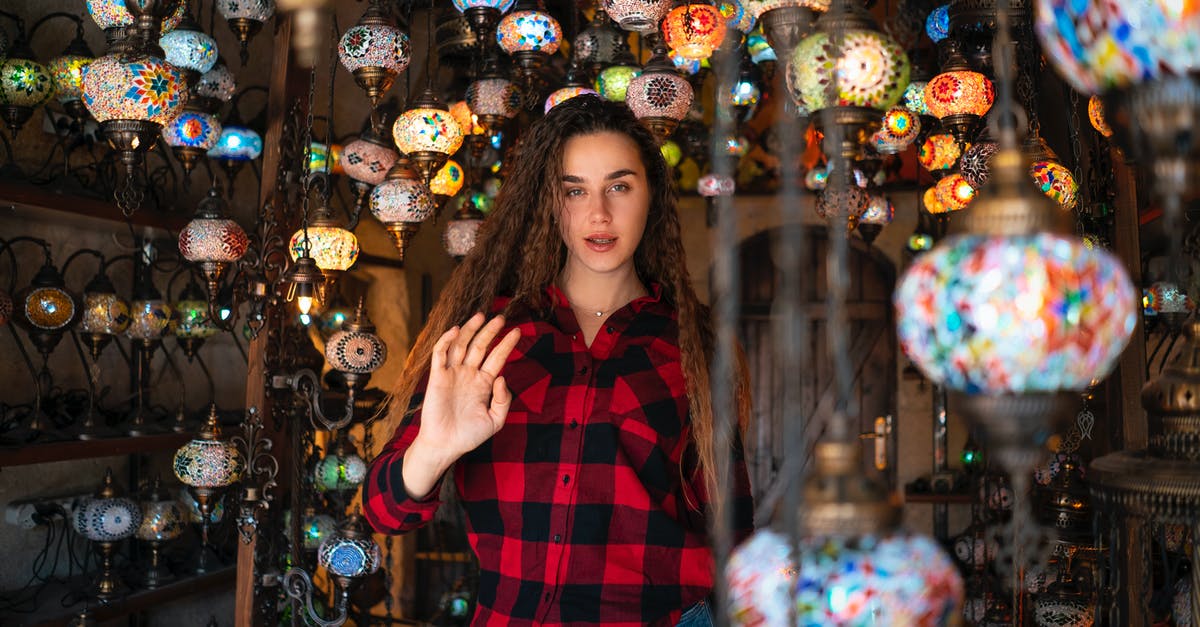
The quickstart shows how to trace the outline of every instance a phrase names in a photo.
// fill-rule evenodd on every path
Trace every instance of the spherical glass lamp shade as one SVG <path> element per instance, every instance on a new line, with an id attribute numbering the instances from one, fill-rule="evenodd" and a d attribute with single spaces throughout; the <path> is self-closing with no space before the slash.
<path id="1" fill-rule="evenodd" d="M 638 118 L 666 118 L 678 121 L 684 118 L 691 106 L 694 96 L 693 88 L 686 79 L 674 72 L 644 72 L 629 82 L 625 98 L 625 102 Z"/>
<path id="2" fill-rule="evenodd" d="M 395 25 L 378 23 L 356 25 L 347 30 L 340 40 L 338 46 L 338 55 L 343 66 L 352 73 L 362 68 L 380 68 L 394 77 L 405 70 L 411 62 L 411 49 L 408 35 Z"/>
<path id="3" fill-rule="evenodd" d="M 595 68 L 613 63 L 617 58 L 625 43 L 625 34 L 615 27 L 602 9 L 598 9 L 597 17 L 581 32 L 576 36 L 572 52 L 574 60 L 584 66 L 591 66 Z"/>
<path id="4" fill-rule="evenodd" d="M 959 173 L 953 173 L 939 180 L 933 189 L 939 204 L 945 207 L 950 211 L 958 211 L 966 208 L 974 198 L 976 191 Z"/>
<path id="5" fill-rule="evenodd" d="M 45 331 L 55 331 L 66 328 L 75 318 L 77 310 L 76 300 L 65 290 L 59 287 L 49 286 L 43 286 L 31 290 L 26 293 L 22 301 L 22 318 L 33 327 Z"/>
<path id="6" fill-rule="evenodd" d="M 918 151 L 918 161 L 925 169 L 930 171 L 950 169 L 954 166 L 961 154 L 962 149 L 954 137 L 948 133 L 938 133 L 928 136 Z"/>
<path id="7" fill-rule="evenodd" d="M 1099 3 L 1062 0 L 1037 0 L 1035 4 L 1035 29 L 1047 59 L 1077 92 L 1093 94 L 1172 76 L 1184 76 L 1200 67 L 1200 13 L 1191 2 L 1182 4 L 1155 0 L 1135 3 L 1113 2 Z"/>
<path id="8" fill-rule="evenodd" d="M 789 538 L 772 530 L 761 530 L 736 549 L 726 568 L 730 591 L 731 618 L 735 626 L 791 624 L 791 611 L 797 625 L 861 625 L 880 624 L 931 627 L 954 624 L 963 594 L 963 583 L 951 560 L 927 537 L 903 535 L 812 538 L 801 540 L 798 569 Z"/>
<path id="9" fill-rule="evenodd" d="M 169 326 L 174 314 L 173 310 L 166 302 L 159 298 L 134 300 L 130 308 L 131 322 L 125 333 L 134 340 L 151 341 L 161 339 L 169 330 Z"/>
<path id="10" fill-rule="evenodd" d="M 210 489 L 226 487 L 238 481 L 241 477 L 244 470 L 244 463 L 240 453 L 233 443 L 216 439 L 195 438 L 177 450 L 173 460 L 173 469 L 176 476 L 183 484 L 193 487 Z"/>
<path id="11" fill-rule="evenodd" d="M 1045 195 L 1056 202 L 1065 210 L 1073 210 L 1078 200 L 1078 185 L 1069 169 L 1056 161 L 1047 160 L 1034 162 L 1030 169 L 1030 173 L 1038 187 Z"/>
<path id="12" fill-rule="evenodd" d="M 478 117 L 471 109 L 466 100 L 461 100 L 451 104 L 449 108 L 451 115 L 458 124 L 465 135 L 476 135 L 485 133 L 486 129 L 479 123 Z"/>
<path id="13" fill-rule="evenodd" d="M 335 144 L 331 146 L 318 142 L 310 142 L 309 159 L 308 168 L 309 172 L 317 172 L 333 174 L 337 174 L 341 172 L 341 164 L 342 150 L 341 146 Z"/>
<path id="14" fill-rule="evenodd" d="M 711 198 L 721 196 L 733 196 L 736 190 L 736 184 L 733 178 L 727 175 L 712 173 L 701 176 L 697 184 L 697 192 L 702 196 Z"/>
<path id="15" fill-rule="evenodd" d="M 1048 233 L 1023 236 L 993 237 L 970 235 L 954 236 L 915 260 L 901 280 L 894 295 L 899 337 L 904 351 L 931 380 L 969 394 L 1035 393 L 1086 389 L 1094 379 L 1106 377 L 1127 342 L 1136 321 L 1136 296 L 1121 262 L 1104 251 L 1084 247 L 1077 239 Z"/>
<path id="16" fill-rule="evenodd" d="M 175 303 L 174 308 L 176 315 L 171 325 L 171 333 L 176 337 L 182 339 L 207 339 L 220 331 L 212 322 L 209 316 L 208 302 L 203 300 L 182 300 Z"/>
<path id="17" fill-rule="evenodd" d="M 1153 284 L 1147 292 L 1146 305 L 1147 309 L 1155 314 L 1166 313 L 1190 313 L 1195 309 L 1195 305 L 1186 292 L 1173 283 L 1166 281 L 1160 281 Z"/>
<path id="18" fill-rule="evenodd" d="M 221 136 L 222 127 L 220 122 L 215 115 L 201 111 L 186 110 L 163 126 L 162 135 L 168 146 L 175 147 L 191 148 L 207 152 L 216 145 Z"/>
<path id="19" fill-rule="evenodd" d="M 13 301 L 11 297 L 7 292 L 0 290 L 0 327 L 6 324 L 11 320 L 13 311 Z"/>
<path id="20" fill-rule="evenodd" d="M 394 141 L 401 152 L 408 154 L 419 152 L 433 152 L 448 155 L 454 154 L 463 143 L 463 131 L 447 110 L 422 107 L 405 111 L 396 119 L 392 129 Z"/>
<path id="21" fill-rule="evenodd" d="M 55 83 L 46 67 L 32 60 L 13 57 L 0 61 L 0 105 L 35 108 L 50 100 L 55 94 Z"/>
<path id="22" fill-rule="evenodd" d="M 728 27 L 739 31 L 744 34 L 749 33 L 754 29 L 757 22 L 756 16 L 750 11 L 745 6 L 740 0 L 722 0 L 719 4 L 719 10 L 721 14 L 725 19 Z"/>
<path id="23" fill-rule="evenodd" d="M 949 14 L 949 4 L 945 4 L 937 7 L 930 12 L 926 19 L 925 26 L 925 32 L 934 43 L 938 43 L 945 39 L 949 34 L 950 25 Z"/>
<path id="24" fill-rule="evenodd" d="M 275 14 L 275 0 L 222 0 L 217 6 L 219 12 L 225 20 L 242 19 L 247 19 L 259 22 L 265 22 Z"/>
<path id="25" fill-rule="evenodd" d="M 685 57 L 678 54 L 673 50 L 669 52 L 669 57 L 677 70 L 689 76 L 695 76 L 703 69 L 707 63 L 707 59 L 703 60 Z"/>
<path id="26" fill-rule="evenodd" d="M 660 22 L 671 8 L 672 3 L 668 0 L 603 0 L 603 6 L 610 17 L 624 30 L 638 32 L 650 32 L 656 30 Z"/>
<path id="27" fill-rule="evenodd" d="M 380 142 L 369 141 L 364 139 L 358 139 L 347 144 L 343 152 L 341 162 L 343 171 L 354 180 L 373 185 L 378 185 L 383 181 L 388 171 L 399 157 L 398 153 L 392 148 Z"/>
<path id="28" fill-rule="evenodd" d="M 633 66 L 617 65 L 605 69 L 596 77 L 595 86 L 597 93 L 607 100 L 617 102 L 625 102 L 629 83 L 641 74 L 641 69 Z"/>
<path id="29" fill-rule="evenodd" d="M 142 513 L 136 502 L 130 499 L 121 497 L 93 498 L 86 501 L 82 513 L 76 513 L 76 529 L 93 542 L 116 542 L 134 535 L 142 521 Z"/>
<path id="30" fill-rule="evenodd" d="M 465 101 L 469 111 L 476 116 L 492 116 L 500 118 L 511 119 L 519 113 L 521 106 L 521 93 L 517 86 L 510 80 L 500 77 L 482 78 L 472 82 L 468 87 Z M 472 126 L 476 125 L 477 118 L 472 117 Z M 452 116 L 458 122 L 461 128 L 461 123 L 456 116 Z"/>
<path id="31" fill-rule="evenodd" d="M 1097 95 L 1093 95 L 1089 98 L 1088 107 L 1088 112 L 1089 120 L 1093 128 L 1103 136 L 1107 138 L 1113 136 L 1113 131 L 1106 119 L 1104 105 L 1102 99 Z"/>
<path id="32" fill-rule="evenodd" d="M 91 62 L 84 70 L 82 79 L 83 101 L 97 122 L 112 120 L 145 120 L 164 126 L 177 116 L 187 100 L 187 85 L 182 72 L 170 63 L 153 56 L 139 56 L 130 60 L 117 55 L 105 55 Z"/>
<path id="33" fill-rule="evenodd" d="M 927 83 L 924 93 L 924 99 L 930 114 L 940 119 L 950 116 L 968 114 L 982 117 L 989 111 L 994 101 L 994 89 L 990 80 L 980 73 L 966 70 L 959 70 L 940 73 Z"/>
<path id="34" fill-rule="evenodd" d="M 79 327 L 80 332 L 85 334 L 108 335 L 116 335 L 125 331 L 131 323 L 129 305 L 113 292 L 84 292 L 84 306 Z"/>
<path id="35" fill-rule="evenodd" d="M 319 462 L 314 470 L 314 484 L 318 491 L 344 491 L 356 489 L 364 480 L 367 468 L 363 459 L 354 451 L 338 453 L 331 453 L 327 455 Z"/>
<path id="36" fill-rule="evenodd" d="M 970 185 L 976 189 L 981 189 L 988 180 L 990 173 L 990 159 L 999 150 L 997 142 L 985 141 L 970 146 L 963 152 L 959 164 L 959 171 Z"/>
<path id="37" fill-rule="evenodd" d="M 372 190 L 370 198 L 370 211 L 379 221 L 386 224 L 403 222 L 414 223 L 423 222 L 432 216 L 437 209 L 431 190 L 418 179 L 395 178 L 383 181 Z"/>
<path id="38" fill-rule="evenodd" d="M 344 528 L 335 531 L 321 544 L 318 553 L 318 563 L 332 575 L 339 578 L 355 578 L 371 574 L 377 570 L 381 563 L 381 553 L 377 544 L 370 535 L 359 530 L 349 532 Z"/>
<path id="39" fill-rule="evenodd" d="M 170 499 L 164 500 L 151 500 L 142 503 L 142 520 L 136 531 L 136 538 L 148 542 L 163 542 L 175 539 L 181 535 L 183 531 L 184 515 L 177 501 Z"/>
<path id="40" fill-rule="evenodd" d="M 236 82 L 232 73 L 224 63 L 217 63 L 213 68 L 202 74 L 193 89 L 197 96 L 214 99 L 222 103 L 227 102 L 231 99 L 236 89 Z"/>
<path id="41" fill-rule="evenodd" d="M 932 115 L 928 106 L 925 100 L 925 91 L 928 81 L 912 81 L 905 89 L 902 98 L 902 102 L 903 106 L 918 115 Z"/>
<path id="42" fill-rule="evenodd" d="M 794 50 L 787 70 L 787 84 L 796 104 L 811 112 L 815 112 L 831 106 L 857 106 L 886 110 L 898 102 L 909 82 L 910 65 L 906 53 L 894 40 L 878 31 L 854 29 L 846 32 L 840 55 L 834 48 L 829 35 L 822 32 L 815 32 L 801 41 Z M 834 58 L 840 58 L 838 68 L 837 98 L 832 103 L 828 101 L 827 86 L 832 76 Z"/>
<path id="43" fill-rule="evenodd" d="M 827 11 L 830 5 L 830 0 L 744 0 L 743 2 L 748 10 L 754 15 L 756 19 L 760 19 L 766 12 L 776 9 L 788 7 L 798 7 L 807 8 L 815 12 L 821 13 Z"/>
<path id="44" fill-rule="evenodd" d="M 46 67 L 53 79 L 54 87 L 58 101 L 62 103 L 81 100 L 83 96 L 82 87 L 82 79 L 83 69 L 94 59 L 91 57 L 72 54 L 66 54 L 53 58 Z"/>
<path id="45" fill-rule="evenodd" d="M 919 116 L 906 108 L 897 106 L 890 109 L 884 114 L 880 128 L 872 137 L 872 144 L 879 154 L 896 154 L 907 148 L 916 138 L 920 133 L 921 125 Z"/>
<path id="46" fill-rule="evenodd" d="M 951 208 L 943 204 L 937 196 L 935 187 L 930 187 L 924 193 L 922 199 L 922 203 L 926 211 L 931 214 L 936 215 L 944 214 L 950 212 Z"/>
<path id="47" fill-rule="evenodd" d="M 518 52 L 536 52 L 551 55 L 557 52 L 563 37 L 562 29 L 558 22 L 546 12 L 537 10 L 526 10 L 509 13 L 498 23 L 496 35 L 497 42 L 504 51 L 511 55 Z"/>
<path id="48" fill-rule="evenodd" d="M 841 186 L 831 187 L 827 186 L 818 195 L 815 205 L 816 213 L 824 220 L 831 221 L 841 216 L 847 220 L 851 229 L 855 226 L 870 204 L 870 195 L 859 186 Z"/>
<path id="49" fill-rule="evenodd" d="M 324 541 L 336 531 L 336 521 L 327 514 L 318 514 L 310 510 L 305 514 L 301 529 L 303 549 L 307 551 L 316 551 Z M 288 509 L 283 516 L 284 529 L 290 529 L 292 512 Z"/>
<path id="50" fill-rule="evenodd" d="M 662 23 L 662 30 L 667 46 L 680 56 L 691 59 L 705 59 L 712 55 L 713 51 L 720 46 L 726 35 L 726 19 L 718 8 L 710 4 L 687 4 L 676 7 L 669 12 Z"/>
<path id="51" fill-rule="evenodd" d="M 159 43 L 165 53 L 165 60 L 180 69 L 189 70 L 202 74 L 212 69 L 216 64 L 218 52 L 215 39 L 202 31 L 194 30 L 176 29 L 161 36 Z"/>
<path id="52" fill-rule="evenodd" d="M 248 161 L 256 159 L 261 155 L 263 148 L 263 141 L 260 135 L 254 130 L 240 126 L 224 126 L 215 146 L 208 151 L 208 158 L 233 161 Z"/>
<path id="53" fill-rule="evenodd" d="M 478 230 L 483 222 L 483 214 L 477 211 L 473 211 L 449 221 L 443 234 L 443 245 L 448 254 L 456 258 L 463 258 L 473 249 L 477 239 Z"/>
<path id="54" fill-rule="evenodd" d="M 761 90 L 755 81 L 747 79 L 740 79 L 735 83 L 731 89 L 731 104 L 735 107 L 751 107 L 757 104 L 762 94 Z"/>
<path id="55" fill-rule="evenodd" d="M 751 61 L 757 65 L 769 61 L 773 62 L 777 61 L 777 56 L 774 50 L 764 36 L 760 32 L 756 31 L 747 36 L 745 45 L 747 53 L 751 56 Z"/>
<path id="56" fill-rule="evenodd" d="M 443 196 L 452 196 L 456 195 L 463 185 L 465 180 L 465 175 L 463 170 L 459 164 L 453 160 L 448 160 L 442 167 L 430 182 L 429 189 L 433 194 Z"/>
<path id="57" fill-rule="evenodd" d="M 501 13 L 509 12 L 516 0 L 452 0 L 454 6 L 460 13 L 464 13 L 471 8 L 485 8 L 496 9 Z"/>
<path id="58" fill-rule="evenodd" d="M 86 6 L 89 13 L 98 26 L 103 30 L 132 26 L 135 22 L 134 18 L 127 8 L 125 0 L 86 0 Z M 165 33 L 172 31 L 182 22 L 188 6 L 188 2 L 179 2 L 175 10 L 168 16 L 163 19 L 160 32 Z"/>
<path id="59" fill-rule="evenodd" d="M 679 144 L 671 140 L 666 140 L 660 147 L 660 152 L 669 167 L 676 167 L 681 161 L 683 157 L 683 152 Z"/>
<path id="60" fill-rule="evenodd" d="M 556 106 L 570 99 L 581 95 L 590 94 L 597 95 L 596 91 L 592 89 L 584 87 L 565 87 L 552 92 L 547 98 L 544 105 L 544 113 L 547 113 Z"/>
<path id="61" fill-rule="evenodd" d="M 241 226 L 234 220 L 221 217 L 214 218 L 198 217 L 190 221 L 180 233 L 179 242 L 179 249 L 184 258 L 193 263 L 213 262 L 218 263 L 234 263 L 244 256 L 249 247 L 249 240 Z"/>
<path id="62" fill-rule="evenodd" d="M 894 205 L 887 197 L 882 194 L 870 194 L 870 203 L 859 220 L 860 225 L 874 224 L 875 225 L 885 226 L 891 223 L 894 218 Z"/>
<path id="63" fill-rule="evenodd" d="M 324 271 L 345 271 L 353 265 L 360 251 L 357 240 L 353 232 L 339 226 L 317 226 L 311 225 L 307 228 L 309 247 L 308 255 L 313 258 L 319 268 Z M 301 228 L 293 234 L 288 248 L 294 262 L 304 254 L 305 229 Z"/>

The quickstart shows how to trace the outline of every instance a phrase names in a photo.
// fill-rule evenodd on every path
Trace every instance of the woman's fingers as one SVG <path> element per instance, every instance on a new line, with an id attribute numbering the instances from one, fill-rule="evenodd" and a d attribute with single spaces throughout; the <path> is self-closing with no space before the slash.
<path id="1" fill-rule="evenodd" d="M 485 319 L 483 313 L 476 313 L 462 326 L 461 331 L 451 344 L 448 353 L 448 365 L 451 367 L 461 364 L 466 355 L 469 344 L 478 329 L 482 326 Z"/>
<path id="2" fill-rule="evenodd" d="M 445 369 L 448 365 L 448 357 L 447 353 L 450 346 L 454 339 L 460 331 L 459 327 L 455 326 L 444 332 L 433 348 L 431 362 L 431 370 L 433 371 Z"/>
<path id="3" fill-rule="evenodd" d="M 493 376 L 498 376 L 510 354 L 520 339 L 521 334 L 519 329 L 515 328 L 510 330 L 498 344 L 491 351 L 484 362 L 480 367 L 481 371 Z"/>
<path id="4" fill-rule="evenodd" d="M 495 337 L 504 325 L 504 318 L 501 316 L 496 316 L 489 321 L 484 325 L 470 342 L 463 364 L 465 365 L 478 368 L 485 357 L 488 348 Z"/>
<path id="5" fill-rule="evenodd" d="M 492 398 L 488 413 L 492 419 L 496 432 L 503 426 L 508 412 L 511 405 L 512 397 L 506 385 L 505 379 L 501 376 L 496 378 L 493 383 Z"/>

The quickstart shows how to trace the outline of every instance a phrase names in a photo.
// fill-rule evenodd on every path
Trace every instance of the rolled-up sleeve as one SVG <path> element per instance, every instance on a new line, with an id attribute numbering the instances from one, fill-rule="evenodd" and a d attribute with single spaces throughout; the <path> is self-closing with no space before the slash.
<path id="1" fill-rule="evenodd" d="M 425 500 L 417 500 L 410 497 L 405 489 L 402 474 L 404 454 L 418 435 L 420 424 L 420 406 L 424 394 L 415 394 L 409 408 L 415 408 L 410 417 L 399 426 L 391 439 L 370 464 L 362 489 L 363 515 L 376 532 L 388 534 L 402 534 L 421 527 L 432 519 L 441 503 L 439 497 L 443 481 L 441 477 Z M 424 381 L 419 388 L 424 389 Z"/>

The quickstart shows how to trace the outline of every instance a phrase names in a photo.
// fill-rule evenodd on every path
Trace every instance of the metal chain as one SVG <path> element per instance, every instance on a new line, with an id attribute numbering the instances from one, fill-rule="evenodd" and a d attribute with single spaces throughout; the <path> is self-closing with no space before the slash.
<path id="1" fill-rule="evenodd" d="M 1070 113 L 1068 120 L 1069 139 L 1072 153 L 1072 159 L 1070 169 L 1076 181 L 1082 180 L 1082 163 L 1080 137 L 1079 93 L 1064 84 L 1064 89 L 1069 90 Z M 1074 223 L 1076 234 L 1081 237 L 1085 234 L 1084 221 L 1085 214 L 1091 214 L 1091 206 L 1088 191 L 1085 186 L 1084 191 L 1075 209 L 1076 217 Z"/>
<path id="2" fill-rule="evenodd" d="M 309 90 L 307 96 L 307 107 L 304 132 L 303 151 L 301 163 L 302 181 L 302 222 L 301 227 L 304 232 L 303 243 L 303 256 L 309 256 L 311 245 L 308 232 L 309 210 L 310 173 L 308 167 L 311 157 L 314 117 L 314 107 L 316 84 L 316 67 L 310 71 Z"/>
<path id="3" fill-rule="evenodd" d="M 1017 34 L 1018 75 L 1017 84 L 1017 93 L 1026 112 L 1028 135 L 1034 136 L 1040 135 L 1040 124 L 1037 106 L 1036 80 L 1037 68 L 1040 59 L 1038 48 L 1029 17 L 1025 16 L 1021 23 L 1015 27 Z"/>

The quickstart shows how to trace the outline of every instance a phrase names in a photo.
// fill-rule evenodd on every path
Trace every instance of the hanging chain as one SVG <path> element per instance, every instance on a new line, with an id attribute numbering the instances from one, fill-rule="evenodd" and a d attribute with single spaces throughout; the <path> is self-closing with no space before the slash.
<path id="1" fill-rule="evenodd" d="M 1078 92 L 1064 84 L 1064 89 L 1069 90 L 1070 114 L 1068 118 L 1068 125 L 1069 139 L 1072 155 L 1070 169 L 1076 181 L 1082 180 L 1082 165 L 1080 131 L 1079 100 Z M 1085 186 L 1082 197 L 1076 202 L 1074 227 L 1077 235 L 1081 237 L 1086 234 L 1085 222 L 1091 223 L 1087 218 L 1091 213 L 1091 206 L 1088 191 Z"/>
<path id="2" fill-rule="evenodd" d="M 1035 136 L 1040 135 L 1040 124 L 1037 106 L 1036 79 L 1040 58 L 1035 36 L 1033 32 L 1030 16 L 1024 14 L 1021 21 L 1015 28 L 1017 32 L 1018 77 L 1017 82 L 1017 93 L 1027 117 L 1028 136 Z"/>
<path id="3" fill-rule="evenodd" d="M 310 71 L 309 90 L 307 96 L 307 107 L 303 143 L 303 151 L 301 163 L 302 173 L 302 204 L 303 256 L 309 256 L 311 249 L 308 230 L 309 214 L 309 195 L 311 184 L 311 174 L 309 166 L 311 160 L 314 117 L 314 108 L 316 84 L 316 67 Z"/>

